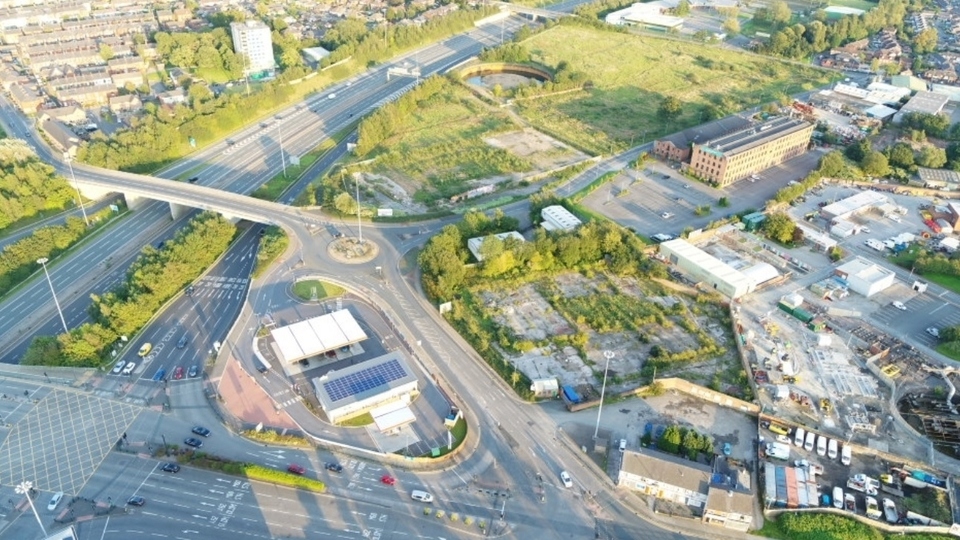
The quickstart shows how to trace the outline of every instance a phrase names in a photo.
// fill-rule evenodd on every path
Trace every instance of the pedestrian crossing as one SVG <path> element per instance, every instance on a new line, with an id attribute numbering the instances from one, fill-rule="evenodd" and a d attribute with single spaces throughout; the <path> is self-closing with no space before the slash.
<path id="1" fill-rule="evenodd" d="M 248 278 L 218 276 L 205 276 L 194 283 L 190 296 L 200 298 L 213 298 L 217 299 L 224 298 L 231 299 L 243 294 L 249 282 Z"/>

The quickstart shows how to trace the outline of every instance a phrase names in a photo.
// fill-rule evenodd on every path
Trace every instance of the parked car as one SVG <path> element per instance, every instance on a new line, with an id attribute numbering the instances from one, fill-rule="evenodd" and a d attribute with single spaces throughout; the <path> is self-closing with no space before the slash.
<path id="1" fill-rule="evenodd" d="M 49 511 L 54 511 L 61 501 L 64 495 L 62 491 L 54 494 L 48 504 L 47 509 Z"/>
<path id="2" fill-rule="evenodd" d="M 566 471 L 561 471 L 560 478 L 563 484 L 567 488 L 572 488 L 573 486 L 572 478 L 570 476 Z"/>
<path id="3" fill-rule="evenodd" d="M 128 505 L 137 506 L 142 506 L 145 504 L 145 500 L 143 497 L 137 496 L 133 496 L 128 499 L 127 503 Z"/>
<path id="4" fill-rule="evenodd" d="M 296 464 L 290 464 L 287 469 L 287 471 L 297 475 L 301 475 L 305 474 L 306 470 L 303 466 Z"/>
<path id="5" fill-rule="evenodd" d="M 730 456 L 732 452 L 732 447 L 730 443 L 726 442 L 723 446 L 722 451 L 724 456 Z M 787 443 L 789 443 L 789 439 L 787 439 Z M 780 437 L 786 437 L 784 436 L 777 436 Z"/>
<path id="6" fill-rule="evenodd" d="M 194 426 L 191 431 L 195 434 L 199 435 L 203 437 L 207 437 L 211 434 L 210 430 L 204 427 L 200 426 Z"/>
<path id="7" fill-rule="evenodd" d="M 133 372 L 137 364 L 133 362 L 129 362 L 123 370 L 122 372 L 124 375 L 128 375 Z"/>
<path id="8" fill-rule="evenodd" d="M 892 301 L 892 306 L 899 310 L 906 311 L 906 307 L 902 302 L 898 301 Z"/>
<path id="9" fill-rule="evenodd" d="M 123 360 L 119 360 L 115 365 L 111 372 L 114 374 L 118 374 L 122 371 L 126 364 L 127 363 Z"/>
<path id="10" fill-rule="evenodd" d="M 936 338 L 939 338 L 939 331 L 937 328 L 933 327 L 928 327 L 926 330 L 927 333 L 932 336 Z"/>
<path id="11" fill-rule="evenodd" d="M 627 440 L 625 439 L 621 439 L 619 443 L 619 450 L 620 452 L 624 452 L 626 448 L 627 444 Z"/>
<path id="12" fill-rule="evenodd" d="M 188 371 L 188 377 L 191 378 L 195 378 L 197 377 L 199 373 L 199 369 L 197 365 L 191 365 Z"/>
<path id="13" fill-rule="evenodd" d="M 177 366 L 174 371 L 173 376 L 174 380 L 179 380 L 183 378 L 184 374 L 184 370 L 182 366 Z"/>
<path id="14" fill-rule="evenodd" d="M 325 465 L 325 469 L 332 472 L 341 473 L 343 469 L 342 465 L 338 463 L 326 463 Z"/>
<path id="15" fill-rule="evenodd" d="M 165 472 L 176 473 L 180 471 L 180 466 L 174 463 L 165 463 L 160 469 Z"/>
<path id="16" fill-rule="evenodd" d="M 382 484 L 389 485 L 395 485 L 396 481 L 397 480 L 393 477 L 389 475 L 383 475 L 380 480 Z"/>
<path id="17" fill-rule="evenodd" d="M 187 437 L 189 438 L 184 439 L 184 444 L 195 448 L 199 448 L 203 446 L 203 442 L 197 438 L 191 437 Z"/>

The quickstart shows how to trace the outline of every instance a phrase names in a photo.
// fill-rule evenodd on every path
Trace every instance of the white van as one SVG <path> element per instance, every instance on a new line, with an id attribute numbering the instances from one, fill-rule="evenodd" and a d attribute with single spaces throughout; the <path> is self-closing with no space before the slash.
<path id="1" fill-rule="evenodd" d="M 822 457 L 826 456 L 827 450 L 827 438 L 822 435 L 817 437 L 816 446 L 817 444 L 817 454 Z"/>
<path id="2" fill-rule="evenodd" d="M 804 442 L 806 433 L 803 428 L 798 427 L 795 432 L 794 445 L 800 447 L 804 446 Z"/>
<path id="3" fill-rule="evenodd" d="M 418 490 L 412 490 L 411 495 L 412 499 L 419 501 L 428 503 L 433 502 L 434 498 L 431 494 L 424 491 Z"/>
<path id="4" fill-rule="evenodd" d="M 815 443 L 816 435 L 812 432 L 807 432 L 805 441 L 804 448 L 807 452 L 813 451 Z"/>
<path id="5" fill-rule="evenodd" d="M 836 439 L 830 439 L 828 443 L 828 455 L 829 459 L 833 460 L 838 457 L 838 443 Z"/>
<path id="6" fill-rule="evenodd" d="M 850 465 L 852 458 L 852 450 L 849 445 L 845 444 L 842 448 L 841 453 L 841 463 L 846 466 Z"/>

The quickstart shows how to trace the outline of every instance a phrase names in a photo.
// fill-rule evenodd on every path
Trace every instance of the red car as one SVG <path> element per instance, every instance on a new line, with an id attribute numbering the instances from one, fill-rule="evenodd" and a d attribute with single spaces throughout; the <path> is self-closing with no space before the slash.
<path id="1" fill-rule="evenodd" d="M 292 473 L 300 475 L 303 475 L 306 471 L 304 467 L 300 465 L 294 464 L 290 464 L 287 470 Z"/>
<path id="2" fill-rule="evenodd" d="M 184 370 L 182 366 L 177 366 L 173 374 L 173 376 L 174 380 L 178 380 L 182 379 L 184 374 Z"/>
<path id="3" fill-rule="evenodd" d="M 381 477 L 381 482 L 384 484 L 393 486 L 396 482 L 396 479 L 393 477 L 389 475 L 385 475 Z"/>

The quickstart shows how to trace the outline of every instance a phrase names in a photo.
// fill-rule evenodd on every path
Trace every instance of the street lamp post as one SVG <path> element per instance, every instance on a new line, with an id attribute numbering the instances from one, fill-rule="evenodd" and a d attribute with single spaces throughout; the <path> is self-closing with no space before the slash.
<path id="1" fill-rule="evenodd" d="M 47 261 L 48 263 L 48 258 L 44 257 L 37 260 L 37 263 L 42 265 L 43 269 L 51 291 L 55 304 L 65 332 L 69 333 L 69 330 L 66 323 L 59 303 L 51 280 L 48 272 L 46 266 Z"/>
<path id="2" fill-rule="evenodd" d="M 614 353 L 611 351 L 604 351 L 603 354 L 606 359 L 603 381 L 602 385 L 600 401 L 597 418 L 594 439 L 598 437 L 600 419 L 602 411 L 603 402 L 605 391 L 605 387 L 610 360 L 614 357 Z"/>
<path id="3" fill-rule="evenodd" d="M 359 177 L 355 177 L 356 185 L 356 194 L 357 212 L 358 226 L 359 240 L 360 244 L 363 244 L 362 229 L 362 225 L 360 211 L 359 181 Z"/>
<path id="4" fill-rule="evenodd" d="M 37 512 L 30 494 L 33 487 L 32 482 L 24 480 L 15 487 L 15 493 L 26 496 L 27 500 L 40 527 L 43 533 L 44 537 L 49 536 Z"/>
<path id="5" fill-rule="evenodd" d="M 282 138 L 281 121 L 278 121 L 277 124 L 278 138 L 281 158 L 283 173 L 285 179 L 287 175 L 286 170 L 285 160 L 282 142 Z"/>
<path id="6" fill-rule="evenodd" d="M 72 158 L 68 158 L 67 162 L 78 198 L 78 200 L 86 226 L 89 227 L 89 220 L 87 216 L 82 198 L 72 165 Z"/>

